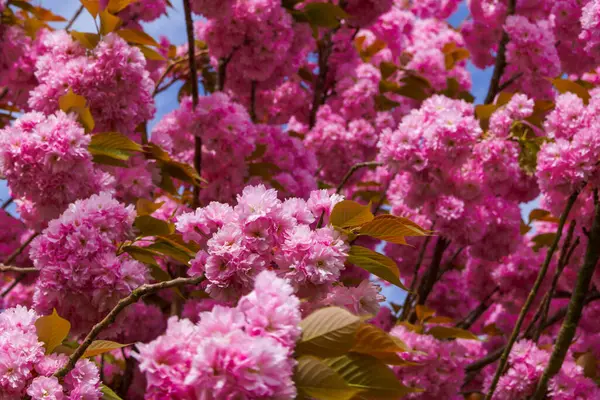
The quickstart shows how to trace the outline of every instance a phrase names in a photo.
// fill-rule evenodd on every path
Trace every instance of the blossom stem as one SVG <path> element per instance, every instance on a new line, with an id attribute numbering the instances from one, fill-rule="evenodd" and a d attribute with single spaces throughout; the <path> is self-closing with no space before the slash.
<path id="1" fill-rule="evenodd" d="M 509 37 L 507 32 L 503 30 L 502 38 L 499 43 L 493 75 L 490 84 L 485 100 L 484 104 L 491 104 L 494 100 L 496 96 L 500 91 L 500 81 L 501 79 L 507 64 L 506 59 L 506 47 L 509 41 Z M 516 6 L 516 0 L 509 0 L 506 16 L 514 14 Z"/>
<path id="2" fill-rule="evenodd" d="M 534 394 L 531 400 L 540 400 L 545 397 L 549 380 L 560 370 L 576 332 L 577 327 L 579 322 L 595 268 L 600 258 L 600 203 L 598 199 L 597 191 L 594 192 L 595 208 L 595 212 L 591 230 L 589 233 L 589 239 L 583 264 L 578 273 L 577 281 L 568 306 L 567 313 L 562 325 L 551 356 Z"/>
<path id="3" fill-rule="evenodd" d="M 127 307 L 135 303 L 145 295 L 152 294 L 165 289 L 182 286 L 199 284 L 204 278 L 200 277 L 188 278 L 178 278 L 154 284 L 145 284 L 133 290 L 130 295 L 120 300 L 114 308 L 107 314 L 105 318 L 94 326 L 80 345 L 71 355 L 66 365 L 53 375 L 58 378 L 62 378 L 72 370 L 77 362 L 100 333 L 115 321 L 118 315 Z"/>
<path id="4" fill-rule="evenodd" d="M 256 123 L 256 97 L 257 83 L 254 79 L 251 83 L 250 104 L 250 116 L 253 122 Z"/>
<path id="5" fill-rule="evenodd" d="M 198 77 L 195 54 L 195 45 L 193 25 L 191 11 L 190 0 L 183 0 L 184 9 L 188 44 L 188 57 L 190 72 L 190 78 L 192 99 L 194 110 L 198 103 L 199 94 L 198 83 Z M 201 173 L 202 155 L 202 140 L 200 136 L 195 136 L 194 166 L 199 175 Z M 199 194 L 200 188 L 198 185 L 194 185 L 193 207 L 195 208 L 199 206 Z"/>
<path id="6" fill-rule="evenodd" d="M 561 238 L 563 229 L 570 211 L 574 204 L 579 194 L 580 190 L 576 190 L 569 196 L 564 210 L 560 218 L 556 234 L 552 243 L 546 254 L 545 260 L 541 267 L 535 282 L 521 310 L 518 318 L 511 335 L 503 352 L 498 365 L 487 394 L 484 400 L 491 400 L 497 386 L 498 382 L 504 371 L 507 363 L 510 352 L 520 333 L 521 327 L 530 308 L 534 300 L 537 295 L 559 242 Z"/>

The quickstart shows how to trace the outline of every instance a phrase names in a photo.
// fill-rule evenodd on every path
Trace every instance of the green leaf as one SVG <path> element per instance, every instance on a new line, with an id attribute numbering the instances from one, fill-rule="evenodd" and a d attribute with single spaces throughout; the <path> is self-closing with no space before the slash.
<path id="1" fill-rule="evenodd" d="M 101 384 L 101 386 L 102 400 L 124 400 L 116 394 L 112 389 L 107 386 L 103 384 Z"/>
<path id="2" fill-rule="evenodd" d="M 381 75 L 384 80 L 388 78 L 398 70 L 398 68 L 394 63 L 385 61 L 381 61 L 379 67 L 380 67 Z"/>
<path id="3" fill-rule="evenodd" d="M 399 278 L 399 271 L 397 265 L 391 258 L 364 247 L 353 245 L 350 249 L 347 261 L 348 262 L 366 270 L 371 273 L 407 291 L 410 290 L 402 284 Z"/>
<path id="4" fill-rule="evenodd" d="M 82 357 L 85 358 L 93 357 L 114 350 L 129 346 L 131 344 L 120 344 L 116 342 L 105 340 L 94 340 L 84 353 Z"/>
<path id="5" fill-rule="evenodd" d="M 106 132 L 93 135 L 88 149 L 94 157 L 105 157 L 96 159 L 94 160 L 101 161 L 106 160 L 106 158 L 119 161 L 127 161 L 134 152 L 140 152 L 143 150 L 141 146 L 124 135 L 117 132 Z"/>
<path id="6" fill-rule="evenodd" d="M 397 102 L 390 99 L 384 95 L 380 94 L 375 96 L 375 101 L 376 109 L 379 111 L 387 111 L 391 110 L 400 105 L 401 104 Z"/>
<path id="7" fill-rule="evenodd" d="M 167 222 L 153 217 L 148 215 L 137 216 L 134 222 L 134 226 L 139 230 L 140 236 L 156 236 L 167 235 L 171 234 L 175 232 L 175 227 L 171 224 Z"/>
<path id="8" fill-rule="evenodd" d="M 407 77 L 402 80 L 404 84 L 401 86 L 394 82 L 383 80 L 380 81 L 379 85 L 379 89 L 380 93 L 392 92 L 399 95 L 420 101 L 424 100 L 429 97 L 425 90 L 426 86 L 423 85 L 422 81 L 411 76 Z"/>
<path id="9" fill-rule="evenodd" d="M 399 357 L 397 353 L 412 351 L 406 344 L 399 339 L 391 335 L 379 328 L 369 323 L 362 323 L 356 334 L 355 343 L 350 352 L 352 352 L 370 355 L 384 362 L 389 365 L 406 365 L 405 361 Z"/>
<path id="10" fill-rule="evenodd" d="M 532 247 L 534 251 L 538 252 L 541 248 L 546 247 L 550 247 L 555 239 L 556 237 L 556 233 L 544 233 L 536 235 L 532 239 L 533 243 L 534 243 L 533 247 Z"/>
<path id="11" fill-rule="evenodd" d="M 46 350 L 46 354 L 50 354 L 55 348 L 61 344 L 64 339 L 68 336 L 71 326 L 70 322 L 58 315 L 54 308 L 51 315 L 38 318 L 35 323 L 38 339 L 43 342 Z"/>
<path id="12" fill-rule="evenodd" d="M 276 165 L 272 163 L 266 162 L 260 162 L 254 163 L 248 165 L 249 171 L 249 176 L 258 176 L 264 179 L 271 179 L 273 175 L 275 175 L 280 172 L 280 168 Z"/>
<path id="13" fill-rule="evenodd" d="M 115 31 L 121 23 L 122 21 L 118 16 L 113 15 L 106 9 L 99 12 L 100 22 L 100 33 L 103 35 L 107 35 L 110 33 Z"/>
<path id="14" fill-rule="evenodd" d="M 408 219 L 391 215 L 379 215 L 369 222 L 361 226 L 359 234 L 369 236 L 393 243 L 406 245 L 405 236 L 427 236 L 431 233 Z"/>
<path id="15" fill-rule="evenodd" d="M 100 10 L 100 0 L 80 0 L 81 3 L 92 16 L 94 18 L 96 18 Z"/>
<path id="16" fill-rule="evenodd" d="M 476 335 L 466 330 L 458 328 L 453 327 L 439 326 L 434 326 L 429 329 L 427 333 L 441 340 L 446 339 L 457 339 L 480 340 Z"/>
<path id="17" fill-rule="evenodd" d="M 315 357 L 307 356 L 303 356 L 298 359 L 298 364 L 294 376 L 294 382 L 296 387 L 301 394 L 319 400 L 349 400 L 363 390 L 348 386 L 344 379 L 323 362 Z"/>
<path id="18" fill-rule="evenodd" d="M 345 19 L 349 16 L 342 8 L 332 3 L 309 3 L 302 9 L 303 13 L 311 24 L 312 25 L 317 27 L 334 28 L 338 27 L 341 19 Z"/>
<path id="19" fill-rule="evenodd" d="M 166 58 L 156 51 L 147 47 L 143 45 L 137 45 L 137 46 L 140 50 L 146 59 L 146 60 L 161 61 L 166 61 Z"/>
<path id="20" fill-rule="evenodd" d="M 374 42 L 365 49 L 360 51 L 360 55 L 361 59 L 365 62 L 369 62 L 373 56 L 383 49 L 387 46 L 386 42 L 382 41 L 383 40 L 376 39 Z"/>
<path id="21" fill-rule="evenodd" d="M 333 226 L 341 228 L 346 228 L 360 226 L 368 222 L 373 220 L 374 217 L 370 210 L 370 205 L 365 206 L 352 200 L 343 200 L 335 205 L 331 213 L 330 222 Z"/>
<path id="22" fill-rule="evenodd" d="M 579 97 L 583 100 L 584 104 L 588 104 L 591 96 L 590 96 L 589 92 L 586 88 L 579 84 L 570 80 L 566 79 L 554 79 L 550 80 L 557 90 L 562 94 L 569 92 L 573 93 Z"/>
<path id="23" fill-rule="evenodd" d="M 558 223 L 559 219 L 553 216 L 552 215 L 549 211 L 541 209 L 535 209 L 530 212 L 529 216 L 529 220 L 528 224 L 530 224 L 534 221 L 538 221 L 551 222 Z"/>
<path id="24" fill-rule="evenodd" d="M 137 0 L 110 0 L 107 5 L 107 9 L 110 13 L 115 14 L 121 11 L 128 6 L 128 5 Z"/>
<path id="25" fill-rule="evenodd" d="M 138 216 L 150 215 L 163 206 L 165 202 L 154 203 L 153 201 L 143 198 L 139 198 L 136 203 L 136 209 Z"/>
<path id="26" fill-rule="evenodd" d="M 361 399 L 378 400 L 395 400 L 402 396 L 423 390 L 407 387 L 401 384 L 392 370 L 381 361 L 373 357 L 359 354 L 349 354 L 335 358 L 322 361 L 343 378 L 349 386 L 364 391 L 360 393 L 357 398 Z"/>
<path id="27" fill-rule="evenodd" d="M 149 35 L 143 31 L 131 29 L 122 29 L 116 32 L 118 35 L 129 43 L 145 45 L 153 46 L 157 47 L 161 45 L 153 38 Z"/>
<path id="28" fill-rule="evenodd" d="M 193 257 L 186 252 L 180 249 L 165 241 L 158 241 L 146 247 L 147 249 L 159 254 L 170 257 L 175 260 L 180 262 L 186 265 Z"/>
<path id="29" fill-rule="evenodd" d="M 72 31 L 70 33 L 72 37 L 84 47 L 90 50 L 95 48 L 100 40 L 100 36 L 97 34 L 84 32 Z"/>
<path id="30" fill-rule="evenodd" d="M 344 309 L 336 307 L 326 307 L 318 310 L 312 313 L 299 324 L 302 329 L 302 336 L 297 345 L 296 349 L 299 354 L 310 354 L 322 357 L 332 357 L 344 354 L 350 350 L 354 344 L 356 332 L 359 326 L 361 319 Z"/>
<path id="31" fill-rule="evenodd" d="M 122 250 L 127 253 L 133 258 L 141 262 L 149 265 L 158 267 L 158 263 L 154 257 L 160 255 L 153 251 L 147 249 L 143 247 L 135 246 L 124 246 Z"/>
<path id="32" fill-rule="evenodd" d="M 417 304 L 415 312 L 416 310 L 417 319 L 422 323 L 426 320 L 434 316 L 435 315 L 435 311 L 423 305 L 418 305 Z"/>

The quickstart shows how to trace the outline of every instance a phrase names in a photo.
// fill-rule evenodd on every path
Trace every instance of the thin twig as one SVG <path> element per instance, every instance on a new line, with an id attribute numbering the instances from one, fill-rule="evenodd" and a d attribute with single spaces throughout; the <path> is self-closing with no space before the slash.
<path id="1" fill-rule="evenodd" d="M 411 283 L 410 290 L 407 294 L 402 309 L 402 313 L 400 319 L 402 321 L 409 317 L 409 313 L 412 308 L 411 304 L 413 300 L 413 294 L 416 288 L 418 278 L 418 274 L 423 261 L 426 250 L 430 240 L 432 236 L 427 236 L 421 248 L 413 271 L 413 275 Z"/>
<path id="2" fill-rule="evenodd" d="M 0 294 L 0 298 L 2 298 L 4 297 L 12 291 L 26 276 L 26 274 L 21 274 L 13 280 L 11 284 Z"/>
<path id="3" fill-rule="evenodd" d="M 64 30 L 68 32 L 82 12 L 84 7 L 83 4 L 77 9 L 77 10 L 70 20 L 69 21 Z"/>
<path id="4" fill-rule="evenodd" d="M 595 208 L 595 213 L 583 264 L 578 273 L 577 281 L 569 303 L 567 312 L 556 341 L 550 359 L 533 395 L 531 400 L 540 400 L 545 397 L 549 380 L 560 370 L 576 332 L 581 316 L 594 271 L 600 257 L 600 203 L 598 200 L 597 192 L 594 192 Z"/>
<path id="5" fill-rule="evenodd" d="M 350 168 L 343 178 L 336 190 L 336 194 L 340 194 L 342 190 L 345 185 L 356 171 L 363 168 L 381 166 L 383 163 L 372 161 L 368 162 L 363 162 L 355 164 Z"/>
<path id="6" fill-rule="evenodd" d="M 437 241 L 434 249 L 434 253 L 429 267 L 422 278 L 417 293 L 417 304 L 424 305 L 428 296 L 436 283 L 444 252 L 449 246 L 450 242 L 442 236 L 440 236 Z M 408 321 L 412 323 L 416 320 L 416 313 L 413 311 Z"/>
<path id="7" fill-rule="evenodd" d="M 2 205 L 2 209 L 5 210 L 9 205 L 13 203 L 14 199 L 12 198 L 10 198 L 6 200 Z"/>
<path id="8" fill-rule="evenodd" d="M 228 57 L 219 59 L 218 65 L 217 78 L 217 90 L 219 91 L 223 91 L 226 82 L 226 78 L 227 66 L 233 55 L 233 51 Z"/>
<path id="9" fill-rule="evenodd" d="M 494 70 L 493 74 L 485 101 L 485 104 L 491 104 L 498 93 L 499 93 L 500 81 L 507 64 L 506 59 L 506 47 L 509 41 L 509 37 L 507 32 L 504 29 L 498 48 Z M 509 0 L 506 16 L 514 15 L 516 4 L 516 0 Z"/>
<path id="10" fill-rule="evenodd" d="M 499 287 L 496 287 L 489 295 L 484 298 L 478 306 L 466 316 L 463 320 L 456 324 L 456 327 L 464 329 L 469 329 L 485 312 L 494 303 L 493 301 L 489 303 L 487 302 L 499 291 Z"/>
<path id="11" fill-rule="evenodd" d="M 7 257 L 3 264 L 6 265 L 12 264 L 15 260 L 23 251 L 39 234 L 40 233 L 34 233 L 18 248 L 12 253 Z"/>
<path id="12" fill-rule="evenodd" d="M 154 284 L 145 284 L 133 290 L 130 295 L 120 300 L 114 308 L 107 314 L 105 318 L 94 326 L 80 345 L 71 355 L 66 365 L 54 374 L 55 377 L 62 378 L 72 370 L 77 362 L 83 355 L 87 349 L 101 332 L 114 322 L 119 314 L 127 307 L 135 303 L 145 295 L 152 294 L 165 289 L 188 285 L 196 285 L 203 281 L 203 277 L 197 277 L 191 278 L 179 278 Z"/>
<path id="13" fill-rule="evenodd" d="M 546 274 L 555 251 L 561 238 L 564 225 L 571 210 L 579 194 L 580 190 L 576 190 L 568 199 L 564 210 L 561 216 L 554 240 L 547 252 L 545 259 L 532 288 L 522 308 L 514 328 L 501 357 L 487 394 L 484 400 L 491 400 L 497 386 L 499 380 L 503 373 L 507 363 L 510 352 L 519 335 L 523 322 L 534 300 L 537 296 L 539 289 Z"/>
<path id="14" fill-rule="evenodd" d="M 523 72 L 520 72 L 515 74 L 505 82 L 498 88 L 498 93 L 501 93 L 504 89 L 508 88 L 508 87 L 522 76 L 523 76 Z"/>
<path id="15" fill-rule="evenodd" d="M 173 69 L 180 64 L 184 62 L 187 62 L 189 56 L 186 56 L 178 60 L 174 61 L 167 66 L 159 78 L 156 82 L 154 90 L 152 94 L 153 98 L 155 96 L 163 90 L 159 88 L 162 83 Z"/>
<path id="16" fill-rule="evenodd" d="M 382 191 L 378 201 L 373 211 L 373 214 L 376 215 L 379 211 L 383 205 L 386 199 L 387 193 L 392 183 L 392 182 L 395 178 L 396 174 L 394 174 L 388 181 Z"/>

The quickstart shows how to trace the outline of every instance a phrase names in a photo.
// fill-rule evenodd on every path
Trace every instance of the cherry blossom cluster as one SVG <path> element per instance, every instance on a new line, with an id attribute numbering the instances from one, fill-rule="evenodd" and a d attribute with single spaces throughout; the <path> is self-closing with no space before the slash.
<path id="1" fill-rule="evenodd" d="M 35 66 L 35 75 L 39 83 L 30 94 L 28 104 L 34 110 L 49 114 L 55 112 L 59 107 L 59 98 L 70 90 L 86 99 L 95 122 L 96 132 L 111 131 L 118 131 L 126 134 L 133 135 L 137 126 L 153 117 L 155 110 L 152 94 L 154 85 L 146 68 L 146 60 L 139 49 L 129 45 L 116 34 L 112 33 L 102 39 L 90 54 L 86 54 L 86 49 L 64 31 L 57 31 L 47 34 L 42 40 L 41 45 L 46 48 L 44 54 L 38 57 Z"/>
<path id="2" fill-rule="evenodd" d="M 0 388 L 3 398 L 10 399 L 19 399 L 28 396 L 33 400 L 53 399 L 58 400 L 65 400 L 86 399 L 93 400 L 101 398 L 99 369 L 95 364 L 87 359 L 79 360 L 72 371 L 67 374 L 62 383 L 52 375 L 66 364 L 68 357 L 63 354 L 53 354 L 45 355 L 44 343 L 38 340 L 34 323 L 39 316 L 33 311 L 21 306 L 4 310 L 0 314 Z"/>
<path id="3" fill-rule="evenodd" d="M 38 112 L 25 113 L 11 126 L 0 131 L 0 172 L 7 180 L 12 194 L 23 203 L 21 213 L 31 226 L 38 226 L 60 215 L 68 205 L 79 198 L 87 197 L 102 190 L 111 189 L 112 178 L 95 167 L 92 161 L 92 157 L 87 148 L 90 142 L 90 138 L 72 114 L 68 115 L 61 111 L 46 116 Z M 26 211 L 33 210 L 33 216 Z"/>
<path id="4" fill-rule="evenodd" d="M 132 206 L 126 206 L 116 200 L 108 193 L 104 192 L 72 203 L 60 217 L 51 221 L 39 237 L 35 239 L 31 246 L 30 256 L 36 268 L 40 269 L 40 276 L 36 284 L 34 299 L 34 307 L 39 313 L 47 314 L 54 308 L 62 316 L 71 322 L 73 334 L 78 335 L 84 334 L 110 311 L 120 299 L 148 280 L 147 267 L 125 255 L 116 255 L 117 243 L 133 237 L 132 226 L 136 214 Z M 115 324 L 111 335 L 116 335 L 127 329 L 125 325 Z M 66 298 L 72 299 L 68 302 L 62 301 Z M 132 331 L 135 336 L 135 328 Z"/>
<path id="5" fill-rule="evenodd" d="M 290 358 L 300 334 L 300 301 L 293 293 L 293 287 L 271 271 L 263 271 L 256 276 L 253 290 L 239 300 L 236 307 L 215 306 L 211 311 L 201 312 L 196 325 L 187 319 L 170 318 L 166 333 L 150 343 L 138 345 L 140 368 L 146 376 L 148 383 L 145 399 L 159 399 L 167 397 L 176 397 L 182 399 L 213 398 L 265 398 L 294 399 L 297 391 L 291 379 L 295 361 Z"/>

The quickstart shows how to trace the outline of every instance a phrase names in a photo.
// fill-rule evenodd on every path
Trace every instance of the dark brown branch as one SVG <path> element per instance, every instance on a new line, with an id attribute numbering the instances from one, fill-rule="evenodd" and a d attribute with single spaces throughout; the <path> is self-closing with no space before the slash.
<path id="1" fill-rule="evenodd" d="M 500 91 L 500 81 L 501 79 L 507 64 L 506 59 L 506 47 L 509 41 L 509 37 L 507 32 L 503 31 L 502 37 L 499 44 L 496 59 L 495 65 L 492 77 L 486 98 L 484 104 L 491 104 L 494 100 L 496 96 Z M 506 16 L 514 15 L 516 4 L 516 0 L 509 0 Z"/>
<path id="2" fill-rule="evenodd" d="M 316 115 L 320 106 L 324 103 L 326 92 L 326 88 L 325 88 L 328 71 L 328 62 L 332 49 L 332 45 L 331 41 L 332 31 L 328 31 L 317 44 L 318 46 L 318 60 L 319 74 L 318 74 L 314 89 L 313 98 L 309 119 L 309 126 L 312 130 L 316 122 Z"/>
<path id="3" fill-rule="evenodd" d="M 11 204 L 12 204 L 14 200 L 13 198 L 10 198 L 8 199 L 3 203 L 1 208 L 4 210 Z"/>
<path id="4" fill-rule="evenodd" d="M 203 279 L 203 277 L 196 277 L 194 278 L 179 278 L 154 284 L 145 284 L 133 290 L 130 295 L 120 300 L 117 304 L 108 314 L 104 319 L 95 325 L 78 348 L 72 353 L 66 365 L 54 374 L 55 377 L 62 378 L 73 369 L 76 363 L 83 355 L 87 349 L 102 331 L 114 322 L 119 314 L 127 307 L 135 303 L 145 295 L 152 294 L 165 289 L 189 285 L 198 285 Z"/>
<path id="5" fill-rule="evenodd" d="M 600 257 L 600 203 L 597 198 L 597 193 L 595 193 L 595 213 L 583 264 L 578 274 L 576 285 L 573 291 L 571 299 L 569 303 L 567 312 L 556 341 L 550 359 L 534 393 L 532 400 L 540 400 L 545 397 L 548 383 L 553 376 L 560 370 L 576 332 L 581 316 L 594 271 Z"/>
<path id="6" fill-rule="evenodd" d="M 469 329 L 489 308 L 494 302 L 489 302 L 494 295 L 496 293 L 500 290 L 497 286 L 490 294 L 483 299 L 479 305 L 464 318 L 464 320 L 459 322 L 456 326 L 463 329 Z"/>
<path id="7" fill-rule="evenodd" d="M 183 0 L 188 46 L 188 57 L 190 72 L 190 78 L 192 99 L 194 110 L 198 103 L 199 92 L 198 85 L 198 75 L 195 54 L 195 47 L 194 30 L 191 12 L 190 0 Z M 200 136 L 195 136 L 194 166 L 199 175 L 201 173 L 202 155 L 202 140 Z M 199 206 L 199 193 L 200 189 L 199 185 L 194 185 L 193 207 L 195 208 Z"/>
<path id="8" fill-rule="evenodd" d="M 500 378 L 504 372 L 510 352 L 520 333 L 521 327 L 530 308 L 537 295 L 543 281 L 546 275 L 549 266 L 555 251 L 561 238 L 563 229 L 570 211 L 574 204 L 579 194 L 579 189 L 569 196 L 564 210 L 560 218 L 556 234 L 552 244 L 548 250 L 543 264 L 541 267 L 535 282 L 522 308 L 516 323 L 502 355 L 486 396 L 484 400 L 491 400 Z"/>

